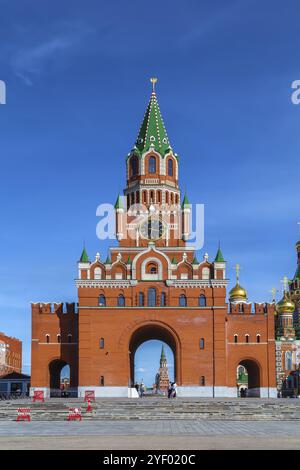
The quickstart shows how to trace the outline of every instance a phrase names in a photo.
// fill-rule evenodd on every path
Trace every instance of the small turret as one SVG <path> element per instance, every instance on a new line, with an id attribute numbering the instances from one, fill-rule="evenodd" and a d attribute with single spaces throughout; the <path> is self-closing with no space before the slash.
<path id="1" fill-rule="evenodd" d="M 116 222 L 116 237 L 118 241 L 122 240 L 122 239 L 124 235 L 123 227 L 124 223 L 123 219 L 124 217 L 124 207 L 123 203 L 122 198 L 119 194 L 118 196 L 115 204 Z"/>
<path id="2" fill-rule="evenodd" d="M 182 212 L 182 237 L 184 241 L 187 241 L 190 235 L 190 230 L 191 232 L 190 225 L 191 206 L 189 203 L 188 198 L 186 193 L 185 193 L 181 208 Z"/>
<path id="3" fill-rule="evenodd" d="M 218 249 L 214 262 L 214 278 L 217 279 L 225 279 L 226 277 L 226 262 L 223 256 L 221 249 L 220 242 L 219 245 Z"/>

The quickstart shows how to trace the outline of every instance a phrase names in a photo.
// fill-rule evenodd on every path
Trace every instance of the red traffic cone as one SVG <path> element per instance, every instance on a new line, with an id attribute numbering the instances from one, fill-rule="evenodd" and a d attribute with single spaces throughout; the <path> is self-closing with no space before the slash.
<path id="1" fill-rule="evenodd" d="M 86 411 L 88 412 L 92 412 L 91 402 L 89 398 L 88 401 L 88 406 Z"/>

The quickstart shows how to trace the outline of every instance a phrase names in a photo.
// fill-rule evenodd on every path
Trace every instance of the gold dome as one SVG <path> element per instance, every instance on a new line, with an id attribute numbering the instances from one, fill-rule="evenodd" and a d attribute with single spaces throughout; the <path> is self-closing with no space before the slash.
<path id="1" fill-rule="evenodd" d="M 294 313 L 295 309 L 296 308 L 294 303 L 290 298 L 289 294 L 285 291 L 284 294 L 283 298 L 277 303 L 276 308 L 276 312 L 280 314 L 281 313 Z"/>
<path id="2" fill-rule="evenodd" d="M 230 301 L 238 300 L 242 300 L 246 301 L 247 299 L 247 292 L 237 281 L 237 284 L 231 289 L 229 293 L 229 297 Z"/>

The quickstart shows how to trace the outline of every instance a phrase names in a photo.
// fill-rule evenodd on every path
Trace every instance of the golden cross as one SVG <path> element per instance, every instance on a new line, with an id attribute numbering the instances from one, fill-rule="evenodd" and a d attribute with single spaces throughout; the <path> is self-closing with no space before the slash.
<path id="1" fill-rule="evenodd" d="M 150 81 L 152 84 L 152 91 L 155 92 L 155 85 L 158 79 L 156 77 L 152 77 L 151 76 Z"/>
<path id="2" fill-rule="evenodd" d="M 276 295 L 278 291 L 274 286 L 269 292 L 272 293 L 272 300 L 275 304 L 276 300 Z"/>
<path id="3" fill-rule="evenodd" d="M 289 282 L 289 280 L 287 276 L 284 276 L 283 280 L 280 281 L 283 283 L 283 288 L 284 292 L 288 292 Z"/>
<path id="4" fill-rule="evenodd" d="M 236 279 L 238 283 L 239 281 L 239 275 L 240 269 L 241 269 L 239 264 L 237 264 L 235 265 L 236 273 Z"/>

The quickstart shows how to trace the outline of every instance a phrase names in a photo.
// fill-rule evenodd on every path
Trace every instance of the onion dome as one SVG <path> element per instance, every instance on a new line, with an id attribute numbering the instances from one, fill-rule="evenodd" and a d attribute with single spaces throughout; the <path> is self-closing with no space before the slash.
<path id="1" fill-rule="evenodd" d="M 294 313 L 296 307 L 295 306 L 294 302 L 291 300 L 289 295 L 287 291 L 285 291 L 284 294 L 283 298 L 277 303 L 276 307 L 276 311 L 278 314 L 289 313 Z"/>
<path id="2" fill-rule="evenodd" d="M 243 302 L 247 301 L 247 291 L 241 286 L 240 285 L 238 281 L 237 284 L 230 290 L 229 294 L 229 298 L 230 302 L 237 302 L 241 301 Z"/>

